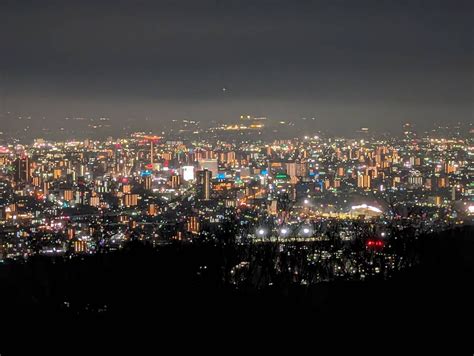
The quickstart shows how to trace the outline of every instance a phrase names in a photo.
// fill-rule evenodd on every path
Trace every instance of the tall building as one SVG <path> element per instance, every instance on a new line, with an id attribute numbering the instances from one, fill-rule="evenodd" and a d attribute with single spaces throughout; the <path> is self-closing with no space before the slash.
<path id="1" fill-rule="evenodd" d="M 72 201 L 74 198 L 74 194 L 73 190 L 69 189 L 65 189 L 63 192 L 63 197 L 65 201 Z"/>
<path id="2" fill-rule="evenodd" d="M 286 168 L 287 174 L 291 177 L 303 177 L 307 175 L 307 166 L 305 163 L 295 162 L 289 162 L 291 163 L 286 163 Z"/>
<path id="3" fill-rule="evenodd" d="M 156 206 L 155 204 L 151 204 L 148 206 L 147 213 L 147 214 L 151 216 L 155 216 L 157 213 Z"/>
<path id="4" fill-rule="evenodd" d="M 370 189 L 371 187 L 371 176 L 367 174 L 359 174 L 357 180 L 357 186 L 360 188 L 366 189 Z"/>
<path id="5" fill-rule="evenodd" d="M 152 188 L 152 176 L 150 175 L 148 175 L 143 178 L 143 188 L 146 190 L 151 190 Z"/>
<path id="6" fill-rule="evenodd" d="M 59 179 L 62 175 L 62 169 L 60 168 L 55 168 L 53 171 L 53 178 L 54 180 Z"/>
<path id="7" fill-rule="evenodd" d="M 170 185 L 172 189 L 178 189 L 181 184 L 181 176 L 179 175 L 172 175 L 170 178 Z"/>
<path id="8" fill-rule="evenodd" d="M 191 233 L 195 234 L 199 233 L 200 229 L 200 224 L 199 220 L 196 216 L 192 216 L 188 218 L 187 225 L 187 231 Z"/>
<path id="9" fill-rule="evenodd" d="M 197 174 L 197 195 L 200 200 L 210 200 L 211 182 L 212 174 L 210 170 L 204 169 L 205 170 L 198 171 Z"/>
<path id="10" fill-rule="evenodd" d="M 153 140 L 150 140 L 150 163 L 153 168 L 154 160 L 154 149 Z"/>
<path id="11" fill-rule="evenodd" d="M 30 175 L 30 164 L 28 156 L 23 158 L 19 158 L 15 161 L 15 165 L 14 176 L 16 182 L 25 182 L 29 181 Z"/>
<path id="12" fill-rule="evenodd" d="M 89 205 L 91 206 L 98 207 L 100 204 L 100 197 L 98 196 L 91 196 L 89 199 Z"/>
<path id="13" fill-rule="evenodd" d="M 123 205 L 127 207 L 137 206 L 138 204 L 138 194 L 124 194 L 123 199 Z"/>
<path id="14" fill-rule="evenodd" d="M 194 166 L 184 166 L 181 168 L 182 176 L 184 181 L 190 181 L 194 180 Z"/>

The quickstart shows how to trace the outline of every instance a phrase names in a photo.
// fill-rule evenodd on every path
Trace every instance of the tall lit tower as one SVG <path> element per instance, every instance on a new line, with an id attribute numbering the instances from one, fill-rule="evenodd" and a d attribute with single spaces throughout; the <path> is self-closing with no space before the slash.
<path id="1" fill-rule="evenodd" d="M 206 169 L 197 172 L 197 188 L 198 198 L 201 200 L 210 200 L 211 182 L 212 172 Z"/>
<path id="2" fill-rule="evenodd" d="M 150 163 L 153 168 L 154 162 L 154 154 L 153 150 L 154 146 L 153 144 L 153 140 L 150 140 Z"/>

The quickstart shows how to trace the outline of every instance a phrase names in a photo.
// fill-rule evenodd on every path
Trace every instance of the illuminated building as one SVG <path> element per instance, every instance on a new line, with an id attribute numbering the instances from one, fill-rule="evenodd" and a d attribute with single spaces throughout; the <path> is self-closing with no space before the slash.
<path id="1" fill-rule="evenodd" d="M 209 200 L 210 198 L 211 184 L 212 172 L 206 169 L 197 172 L 197 194 L 199 199 L 202 200 Z"/>
<path id="2" fill-rule="evenodd" d="M 87 242 L 82 240 L 77 240 L 75 241 L 74 242 L 74 250 L 76 254 L 82 253 L 86 253 L 87 251 Z"/>
<path id="3" fill-rule="evenodd" d="M 64 190 L 63 193 L 63 199 L 66 201 L 72 201 L 74 198 L 74 192 L 72 190 L 68 189 L 69 190 Z"/>
<path id="4" fill-rule="evenodd" d="M 156 209 L 156 208 L 155 204 L 151 204 L 148 206 L 147 213 L 147 214 L 151 216 L 155 216 L 157 214 Z"/>
<path id="5" fill-rule="evenodd" d="M 370 189 L 371 187 L 371 179 L 370 175 L 364 174 L 359 174 L 357 178 L 357 186 L 360 188 L 366 189 Z"/>
<path id="6" fill-rule="evenodd" d="M 123 205 L 127 207 L 131 207 L 139 205 L 138 204 L 138 195 L 136 194 L 124 194 L 123 199 Z"/>
<path id="7" fill-rule="evenodd" d="M 59 179 L 62 175 L 62 169 L 58 168 L 57 168 L 53 170 L 53 179 Z"/>
<path id="8" fill-rule="evenodd" d="M 15 169 L 14 173 L 15 181 L 18 182 L 25 182 L 29 181 L 30 175 L 30 162 L 28 157 L 23 157 L 25 158 L 18 158 L 15 162 Z"/>
<path id="9" fill-rule="evenodd" d="M 194 234 L 198 234 L 200 230 L 200 224 L 198 218 L 195 216 L 190 216 L 187 223 L 187 231 Z"/>
<path id="10" fill-rule="evenodd" d="M 172 189 L 178 189 L 181 184 L 181 176 L 179 175 L 172 175 L 170 178 L 170 185 Z"/>
<path id="11" fill-rule="evenodd" d="M 194 166 L 183 166 L 181 169 L 184 182 L 185 181 L 192 181 L 195 179 L 194 174 Z"/>
<path id="12" fill-rule="evenodd" d="M 152 176 L 150 175 L 146 175 L 148 176 L 143 177 L 143 188 L 146 190 L 151 190 L 152 188 Z"/>
<path id="13" fill-rule="evenodd" d="M 98 196 L 91 196 L 89 199 L 89 205 L 94 207 L 98 207 L 100 204 L 100 197 Z"/>

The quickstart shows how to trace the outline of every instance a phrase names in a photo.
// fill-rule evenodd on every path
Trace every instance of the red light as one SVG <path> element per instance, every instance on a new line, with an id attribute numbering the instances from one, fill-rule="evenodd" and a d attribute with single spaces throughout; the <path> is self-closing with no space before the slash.
<path id="1" fill-rule="evenodd" d="M 384 245 L 383 241 L 380 241 L 368 240 L 366 244 L 369 247 L 383 247 Z"/>

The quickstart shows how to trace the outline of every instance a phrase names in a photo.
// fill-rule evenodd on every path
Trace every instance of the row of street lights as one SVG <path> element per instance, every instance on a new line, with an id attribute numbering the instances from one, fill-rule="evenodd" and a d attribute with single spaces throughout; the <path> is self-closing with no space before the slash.
<path id="1" fill-rule="evenodd" d="M 283 227 L 278 230 L 278 234 L 279 236 L 284 238 L 289 236 L 294 232 L 296 232 L 298 236 L 305 237 L 309 237 L 313 234 L 313 230 L 310 226 L 306 226 L 301 227 L 301 228 L 293 230 L 287 227 Z M 256 236 L 260 238 L 264 238 L 271 234 L 271 230 L 268 229 L 264 227 L 259 227 L 256 231 Z"/>

